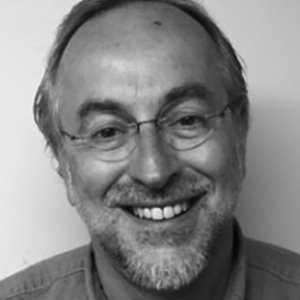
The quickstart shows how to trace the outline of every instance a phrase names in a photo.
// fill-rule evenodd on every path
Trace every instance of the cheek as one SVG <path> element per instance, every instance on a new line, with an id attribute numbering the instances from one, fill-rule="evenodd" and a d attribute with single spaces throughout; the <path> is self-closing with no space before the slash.
<path id="1" fill-rule="evenodd" d="M 108 163 L 97 160 L 78 157 L 73 156 L 69 160 L 69 172 L 71 177 L 72 185 L 79 193 L 84 195 L 84 197 L 90 199 L 90 200 L 102 198 L 108 189 L 118 180 L 121 175 L 123 171 L 123 167 L 118 164 L 114 163 Z"/>
<path id="2" fill-rule="evenodd" d="M 239 164 L 239 155 L 235 141 L 229 137 L 221 136 L 217 139 L 212 139 L 208 141 L 200 147 L 186 153 L 184 160 L 185 160 L 190 167 L 198 172 L 200 172 L 207 176 L 214 181 L 219 180 L 228 181 L 226 180 L 231 180 L 238 174 Z"/>

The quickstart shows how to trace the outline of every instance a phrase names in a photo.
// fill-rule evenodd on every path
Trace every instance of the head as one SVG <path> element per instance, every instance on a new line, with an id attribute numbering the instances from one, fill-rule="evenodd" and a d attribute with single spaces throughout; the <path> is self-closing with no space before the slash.
<path id="1" fill-rule="evenodd" d="M 75 206 L 88 226 L 96 248 L 127 278 L 144 287 L 161 290 L 177 289 L 190 283 L 204 270 L 219 232 L 231 218 L 239 193 L 244 173 L 245 146 L 248 127 L 248 100 L 242 67 L 230 43 L 203 9 L 192 2 L 176 0 L 155 1 L 111 0 L 84 0 L 75 7 L 61 25 L 35 102 L 35 117 L 38 124 L 60 165 L 60 173 L 65 182 L 70 202 Z M 106 126 L 102 134 L 108 139 L 120 133 L 126 124 L 141 123 L 136 130 L 135 146 L 119 159 L 113 159 L 115 148 L 100 151 L 83 138 L 79 142 L 69 137 L 84 136 L 97 125 Z M 185 133 L 195 129 L 198 114 L 209 116 L 216 115 L 213 121 L 212 130 L 201 143 L 181 147 L 182 138 L 176 140 L 161 133 L 163 126 L 152 120 L 171 120 L 169 125 L 180 124 L 180 129 Z M 116 124 L 122 124 L 120 131 L 115 131 Z M 62 132 L 70 133 L 68 139 Z"/>

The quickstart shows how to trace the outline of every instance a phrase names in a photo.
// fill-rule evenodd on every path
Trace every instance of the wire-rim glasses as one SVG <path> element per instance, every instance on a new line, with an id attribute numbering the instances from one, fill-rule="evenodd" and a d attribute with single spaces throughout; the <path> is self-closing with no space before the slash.
<path id="1" fill-rule="evenodd" d="M 138 137 L 140 133 L 140 126 L 152 123 L 158 130 L 160 137 L 170 146 L 178 151 L 184 151 L 193 149 L 206 142 L 216 127 L 216 120 L 221 119 L 225 116 L 227 109 L 229 109 L 229 103 L 222 108 L 222 109 L 215 113 L 209 114 L 204 114 L 200 112 L 188 110 L 186 112 L 184 109 L 174 113 L 170 113 L 165 116 L 138 122 L 134 121 L 130 121 L 117 117 L 114 119 L 95 127 L 85 134 L 81 136 L 72 134 L 62 129 L 59 130 L 63 137 L 67 138 L 75 146 L 85 146 L 95 152 L 98 158 L 105 161 L 117 161 L 122 160 L 129 156 L 138 144 Z"/>

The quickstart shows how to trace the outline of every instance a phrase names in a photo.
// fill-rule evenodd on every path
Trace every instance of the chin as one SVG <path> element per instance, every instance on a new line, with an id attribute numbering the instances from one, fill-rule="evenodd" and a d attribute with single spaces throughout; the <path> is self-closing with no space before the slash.
<path id="1" fill-rule="evenodd" d="M 218 215 L 211 218 L 206 219 L 206 222 L 199 222 L 189 239 L 185 239 L 182 243 L 180 239 L 175 242 L 171 238 L 162 242 L 166 235 L 158 236 L 162 233 L 157 233 L 156 238 L 152 239 L 153 231 L 149 235 L 146 231 L 141 234 L 134 233 L 128 234 L 127 228 L 123 224 L 122 229 L 116 221 L 113 226 L 107 226 L 105 230 L 93 230 L 93 239 L 103 250 L 124 277 L 138 286 L 146 289 L 160 291 L 176 291 L 189 285 L 196 280 L 205 269 L 213 252 L 214 247 L 220 231 L 224 224 L 226 217 Z"/>
<path id="2" fill-rule="evenodd" d="M 128 249 L 121 249 L 120 255 L 123 255 L 123 262 L 122 271 L 125 276 L 139 286 L 152 290 L 163 291 L 174 291 L 188 285 L 195 280 L 204 269 L 207 263 L 207 256 L 203 255 L 203 251 L 199 251 L 191 246 L 173 249 L 169 247 L 171 249 L 162 248 L 146 250 L 147 251 L 128 251 Z"/>

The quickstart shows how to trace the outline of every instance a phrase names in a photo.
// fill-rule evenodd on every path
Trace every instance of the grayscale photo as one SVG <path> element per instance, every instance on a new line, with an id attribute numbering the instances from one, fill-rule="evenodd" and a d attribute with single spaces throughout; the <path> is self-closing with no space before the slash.
<path id="1" fill-rule="evenodd" d="M 2 153 L 0 229 L 0 300 L 200 300 L 300 300 L 300 158 L 300 91 L 299 86 L 300 54 L 300 2 L 293 0 L 282 1 L 134 0 L 25 0 L 21 1 L 4 1 L 0 4 L 2 33 L 1 54 L 1 145 Z"/>

